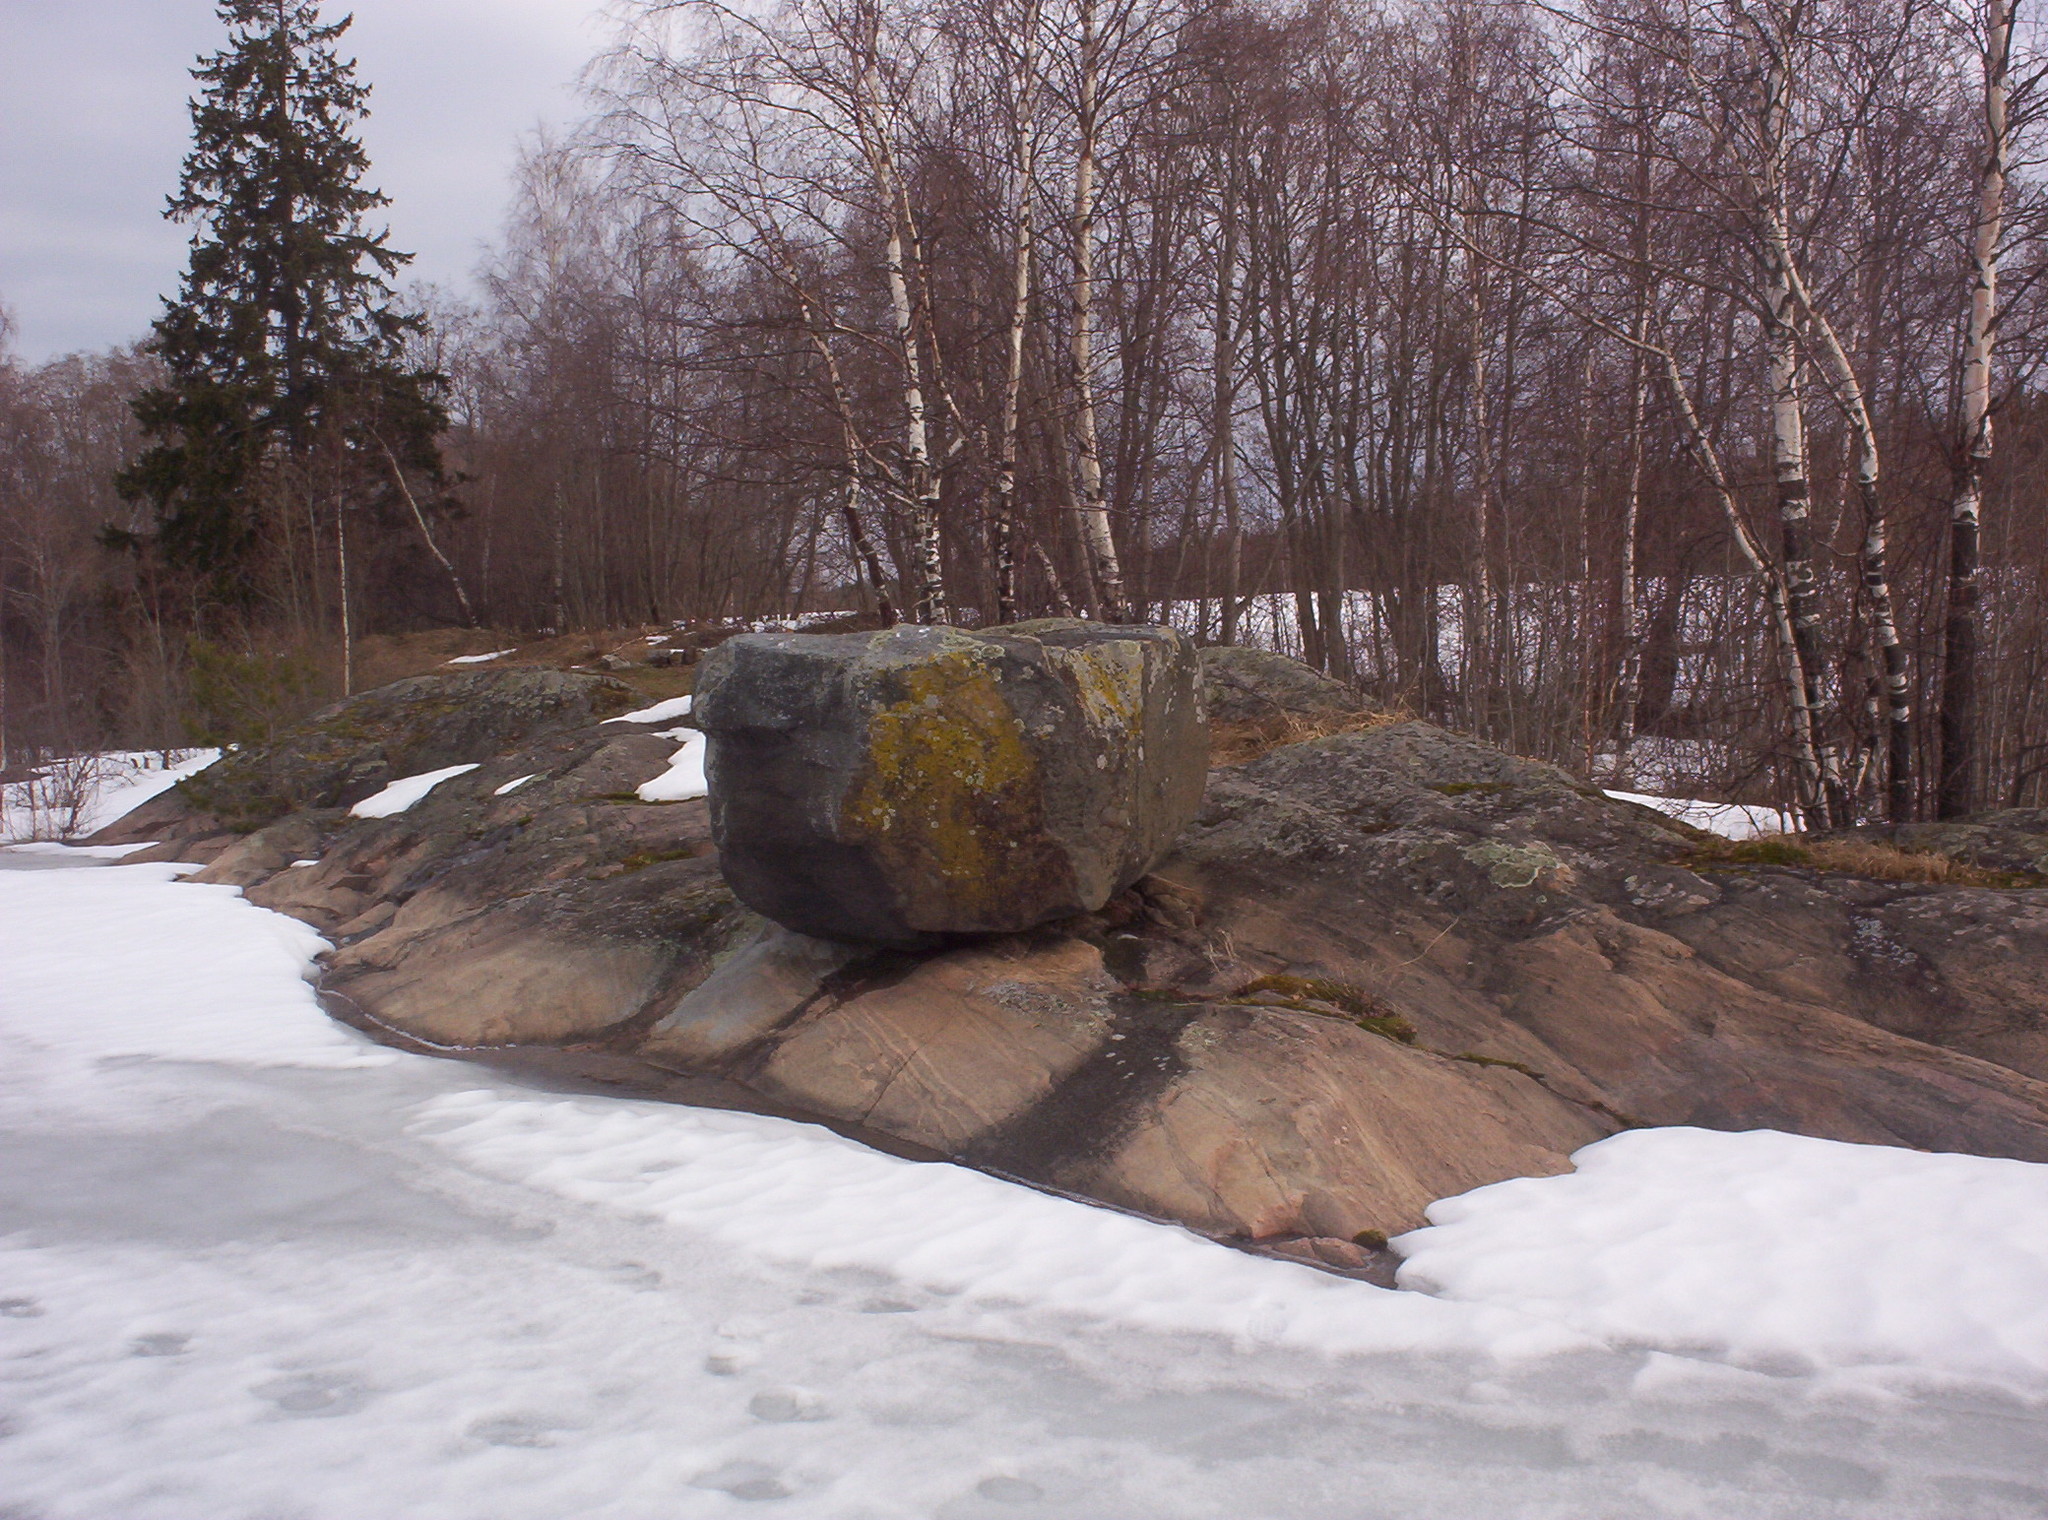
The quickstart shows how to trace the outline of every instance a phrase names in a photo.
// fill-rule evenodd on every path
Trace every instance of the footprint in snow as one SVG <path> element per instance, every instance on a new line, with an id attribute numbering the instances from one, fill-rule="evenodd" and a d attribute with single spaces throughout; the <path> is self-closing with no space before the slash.
<path id="1" fill-rule="evenodd" d="M 155 1333 L 139 1336 L 131 1343 L 130 1352 L 131 1356 L 148 1358 L 180 1356 L 188 1349 L 191 1339 L 190 1335 L 179 1333 Z"/>
<path id="2" fill-rule="evenodd" d="M 801 1388 L 786 1387 L 762 1390 L 756 1393 L 749 1402 L 749 1412 L 757 1419 L 770 1423 L 787 1423 L 821 1421 L 829 1418 L 829 1412 L 819 1396 Z"/>
<path id="3" fill-rule="evenodd" d="M 776 1470 L 754 1462 L 734 1461 L 702 1474 L 691 1480 L 691 1487 L 724 1492 L 736 1499 L 747 1501 L 768 1501 L 789 1497 L 795 1491 L 782 1481 Z"/>
<path id="4" fill-rule="evenodd" d="M 11 1297 L 0 1300 L 0 1317 L 19 1318 L 39 1317 L 46 1312 L 37 1300 L 27 1297 Z"/>
<path id="5" fill-rule="evenodd" d="M 275 1379 L 252 1389 L 255 1394 L 269 1402 L 282 1414 L 297 1418 L 333 1417 L 354 1413 L 370 1402 L 370 1391 L 356 1379 L 334 1374 L 302 1374 Z"/>
<path id="6" fill-rule="evenodd" d="M 546 1448 L 555 1445 L 554 1433 L 562 1427 L 536 1417 L 514 1415 L 477 1420 L 471 1425 L 467 1433 L 472 1438 L 494 1446 L 514 1448 Z"/>
<path id="7" fill-rule="evenodd" d="M 1044 1497 L 1044 1490 L 1028 1480 L 1004 1475 L 999 1475 L 984 1479 L 975 1486 L 977 1495 L 992 1502 L 1008 1504 L 1035 1504 Z"/>

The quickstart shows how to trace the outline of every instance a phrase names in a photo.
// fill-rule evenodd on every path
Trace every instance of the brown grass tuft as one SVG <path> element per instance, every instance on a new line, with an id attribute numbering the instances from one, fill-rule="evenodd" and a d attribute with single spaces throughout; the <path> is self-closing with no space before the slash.
<path id="1" fill-rule="evenodd" d="M 1886 881 L 1966 887 L 2033 888 L 2048 885 L 2048 879 L 2033 874 L 1982 868 L 1939 853 L 1907 850 L 1886 842 L 1860 839 L 1820 838 L 1780 834 L 1739 841 L 1716 841 L 1693 852 L 1693 863 L 1705 867 L 1755 865 L 1789 866 Z"/>
<path id="2" fill-rule="evenodd" d="M 1239 765 L 1286 746 L 1349 733 L 1368 731 L 1402 720 L 1405 714 L 1380 712 L 1335 713 L 1308 715 L 1281 712 L 1253 722 L 1211 723 L 1211 766 Z"/>

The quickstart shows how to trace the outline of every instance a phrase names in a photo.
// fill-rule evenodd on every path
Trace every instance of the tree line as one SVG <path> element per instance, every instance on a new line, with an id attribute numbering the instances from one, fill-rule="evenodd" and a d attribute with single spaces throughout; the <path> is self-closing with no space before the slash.
<path id="1" fill-rule="evenodd" d="M 527 153 L 508 223 L 473 304 L 435 299 L 388 331 L 382 362 L 431 413 L 380 471 L 374 426 L 337 422 L 332 449 L 358 479 L 318 491 L 289 471 L 289 438 L 255 450 L 275 479 L 234 594 L 171 551 L 182 486 L 126 503 L 133 551 L 58 597 L 124 652 L 69 700 L 104 717 L 138 659 L 135 583 L 179 587 L 159 629 L 299 647 L 437 620 L 565 629 L 825 611 L 979 626 L 1044 613 L 1176 622 L 1204 640 L 1268 642 L 1405 709 L 1608 780 L 1782 800 L 1812 826 L 2042 802 L 2048 517 L 2035 484 L 2048 425 L 2037 380 L 2044 316 L 2039 57 L 2015 0 L 1451 0 L 1446 4 L 1085 0 L 808 0 L 767 8 L 718 0 L 636 0 L 591 76 L 588 120 Z M 31 553 L 6 550 L 15 713 L 48 712 L 55 644 Z M 77 534 L 103 500 L 54 511 Z M 185 645 L 156 632 L 169 685 Z M 7 409 L 38 376 L 12 368 Z"/>

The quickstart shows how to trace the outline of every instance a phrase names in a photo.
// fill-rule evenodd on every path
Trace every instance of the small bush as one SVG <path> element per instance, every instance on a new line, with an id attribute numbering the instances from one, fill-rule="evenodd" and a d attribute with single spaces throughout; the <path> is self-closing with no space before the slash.
<path id="1" fill-rule="evenodd" d="M 237 650 L 194 635 L 188 642 L 190 707 L 184 725 L 193 743 L 206 746 L 257 745 L 271 741 L 279 731 L 301 720 L 321 704 L 321 680 L 314 662 L 300 654 Z"/>

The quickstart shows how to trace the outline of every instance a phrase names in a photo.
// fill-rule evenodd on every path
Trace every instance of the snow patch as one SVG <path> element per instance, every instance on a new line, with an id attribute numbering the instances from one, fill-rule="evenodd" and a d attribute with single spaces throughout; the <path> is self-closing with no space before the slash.
<path id="1" fill-rule="evenodd" d="M 250 905 L 235 887 L 174 882 L 192 866 L 148 863 L 38 872 L 0 871 L 0 1035 L 8 1069 L 58 1071 L 88 1082 L 98 1064 L 131 1058 L 228 1062 L 256 1066 L 362 1067 L 388 1065 L 398 1057 L 361 1039 L 325 1016 L 307 979 L 325 941 L 306 924 Z"/>
<path id="2" fill-rule="evenodd" d="M 366 819 L 383 819 L 404 813 L 421 801 L 437 786 L 446 781 L 479 768 L 479 763 L 467 763 L 395 780 L 375 794 L 355 804 L 350 810 L 351 816 Z"/>
<path id="3" fill-rule="evenodd" d="M 648 707 L 604 720 L 604 724 L 621 723 L 652 723 L 689 715 L 692 709 L 693 699 L 689 694 L 655 703 Z"/>
<path id="4" fill-rule="evenodd" d="M 1703 1351 L 1758 1369 L 1904 1367 L 2039 1386 L 2048 1382 L 2048 1165 L 1823 1140 L 1764 1130 L 1741 1133 L 1665 1128 L 1624 1132 L 1578 1151 L 1571 1175 L 1501 1182 L 1430 1206 L 1430 1226 L 1398 1239 L 1402 1284 L 1535 1317 L 1614 1343 Z"/>
<path id="5" fill-rule="evenodd" d="M 497 660 L 516 651 L 514 647 L 487 653 L 453 657 L 444 663 L 452 665 L 469 665 L 486 663 Z"/>
<path id="6" fill-rule="evenodd" d="M 1609 789 L 1604 794 L 1608 797 L 1650 807 L 1698 828 L 1734 840 L 1747 840 L 1765 835 L 1793 832 L 1799 828 L 1798 820 L 1787 812 L 1760 805 L 1714 803 L 1702 800 L 1656 796 Z"/>
<path id="7" fill-rule="evenodd" d="M 56 842 L 38 842 L 1 846 L 0 849 L 12 855 L 49 857 L 61 862 L 92 860 L 114 861 L 153 847 L 152 842 L 142 841 L 128 844 L 95 846 L 73 845 Z"/>
<path id="8" fill-rule="evenodd" d="M 201 771 L 219 759 L 222 752 L 216 748 L 168 751 L 109 752 L 70 757 L 41 764 L 28 780 L 0 785 L 0 843 L 81 838 L 107 827 L 178 782 Z"/>
<path id="9" fill-rule="evenodd" d="M 509 781 L 494 789 L 492 796 L 504 796 L 518 790 L 535 779 L 539 773 L 530 773 Z"/>
<path id="10" fill-rule="evenodd" d="M 643 802 L 675 802 L 706 796 L 709 788 L 705 772 L 706 736 L 694 730 L 679 730 L 667 737 L 683 737 L 682 745 L 671 756 L 669 767 L 663 774 L 641 785 L 636 793 Z"/>

